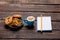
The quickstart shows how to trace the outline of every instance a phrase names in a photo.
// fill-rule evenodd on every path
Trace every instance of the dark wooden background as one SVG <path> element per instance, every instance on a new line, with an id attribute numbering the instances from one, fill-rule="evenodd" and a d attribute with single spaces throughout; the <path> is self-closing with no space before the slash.
<path id="1" fill-rule="evenodd" d="M 10 15 L 17 13 L 18 14 L 22 14 L 24 18 L 25 17 L 28 17 L 26 16 L 32 15 L 36 17 L 41 15 L 42 14 L 44 16 L 51 16 L 52 18 L 52 25 L 53 29 L 52 32 L 45 32 L 41 33 L 36 31 L 36 23 L 35 21 L 35 26 L 33 30 L 28 29 L 24 27 L 20 30 L 16 32 L 12 31 L 9 30 L 4 28 L 4 20 L 0 20 L 0 40 L 41 40 L 39 39 L 44 40 L 49 40 L 47 39 L 51 40 L 55 39 L 54 40 L 60 39 L 60 0 L 0 0 L 0 18 L 4 18 Z"/>

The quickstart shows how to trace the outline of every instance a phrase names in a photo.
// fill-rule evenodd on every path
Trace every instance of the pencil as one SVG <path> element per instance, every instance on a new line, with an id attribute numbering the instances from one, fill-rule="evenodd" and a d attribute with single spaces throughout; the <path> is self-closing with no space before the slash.
<path id="1" fill-rule="evenodd" d="M 40 26 L 41 33 L 42 31 L 42 14 L 40 18 L 41 19 L 40 22 L 41 28 Z"/>

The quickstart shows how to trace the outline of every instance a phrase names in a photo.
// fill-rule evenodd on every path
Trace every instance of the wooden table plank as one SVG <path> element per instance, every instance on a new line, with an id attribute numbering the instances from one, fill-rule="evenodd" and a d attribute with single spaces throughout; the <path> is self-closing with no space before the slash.
<path id="1" fill-rule="evenodd" d="M 1 40 L 30 40 L 28 39 L 0 39 Z"/>
<path id="2" fill-rule="evenodd" d="M 14 38 L 18 38 L 16 39 L 23 38 L 21 39 L 26 38 L 42 38 L 51 39 L 55 39 L 53 38 L 59 39 L 60 37 L 60 33 L 59 35 L 60 31 L 58 31 L 46 32 L 41 33 L 36 31 L 37 30 L 21 30 L 17 32 L 10 31 L 6 30 L 7 31 L 0 31 L 0 38 L 12 38 L 10 39 Z"/>
<path id="3" fill-rule="evenodd" d="M 24 3 L 25 4 L 60 4 L 60 0 L 23 0 L 25 1 L 21 0 L 0 0 L 0 2 L 4 2 L 16 4 Z"/>
<path id="4" fill-rule="evenodd" d="M 26 40 L 24 39 L 0 39 L 1 40 Z"/>
<path id="5" fill-rule="evenodd" d="M 46 39 L 42 38 L 44 39 L 40 38 L 31 38 L 27 39 L 23 38 L 25 39 L 19 39 L 21 38 L 17 39 L 16 38 L 14 39 L 8 39 L 4 38 L 6 39 L 0 39 L 1 40 L 60 40 L 60 39 L 48 39 L 44 38 Z"/>
<path id="6" fill-rule="evenodd" d="M 24 5 L 20 4 L 0 4 L 0 13 L 1 11 L 4 12 L 2 11 L 9 12 L 16 12 L 23 11 L 21 12 L 25 11 L 23 12 L 27 11 L 30 12 L 28 11 L 33 11 L 37 12 L 35 11 L 40 12 L 38 11 L 43 12 L 60 12 L 60 5 L 26 5 L 22 4 Z"/>
<path id="7" fill-rule="evenodd" d="M 39 39 L 35 38 L 31 39 L 32 38 L 28 39 L 0 39 L 3 40 L 60 40 L 60 39 L 45 39 L 37 38 Z"/>

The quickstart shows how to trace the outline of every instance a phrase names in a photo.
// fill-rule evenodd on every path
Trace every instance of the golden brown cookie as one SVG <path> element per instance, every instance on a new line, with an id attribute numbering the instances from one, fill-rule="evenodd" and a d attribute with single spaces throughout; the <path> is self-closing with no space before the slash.
<path id="1" fill-rule="evenodd" d="M 21 26 L 22 24 L 22 20 L 21 20 L 17 18 L 13 18 L 12 24 L 10 25 L 17 26 Z"/>
<path id="2" fill-rule="evenodd" d="M 13 17 L 18 18 L 22 18 L 22 15 L 16 14 L 14 14 Z"/>
<path id="3" fill-rule="evenodd" d="M 14 17 L 11 16 L 7 16 L 9 17 L 5 18 L 5 24 L 8 25 L 12 22 L 12 18 Z"/>

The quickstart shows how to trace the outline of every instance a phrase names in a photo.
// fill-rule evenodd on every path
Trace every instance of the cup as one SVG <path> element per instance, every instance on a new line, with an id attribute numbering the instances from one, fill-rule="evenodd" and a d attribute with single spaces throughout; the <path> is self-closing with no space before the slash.
<path id="1" fill-rule="evenodd" d="M 35 17 L 33 16 L 28 16 L 25 20 L 24 18 L 24 22 L 28 25 L 26 26 L 32 27 L 34 25 Z"/>

